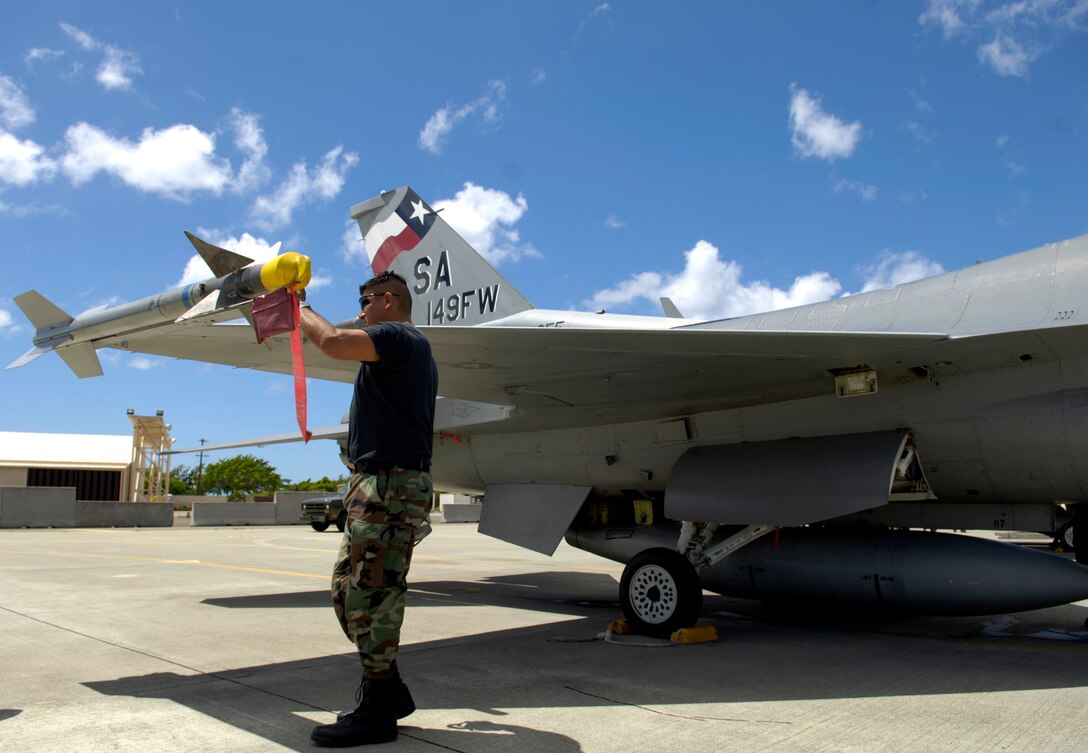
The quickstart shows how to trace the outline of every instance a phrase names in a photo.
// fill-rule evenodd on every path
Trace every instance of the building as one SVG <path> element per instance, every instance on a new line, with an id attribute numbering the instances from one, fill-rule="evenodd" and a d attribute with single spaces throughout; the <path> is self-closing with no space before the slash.
<path id="1" fill-rule="evenodd" d="M 88 501 L 131 501 L 131 489 L 134 460 L 134 435 L 107 435 L 0 432 L 0 487 L 75 487 L 76 499 Z"/>

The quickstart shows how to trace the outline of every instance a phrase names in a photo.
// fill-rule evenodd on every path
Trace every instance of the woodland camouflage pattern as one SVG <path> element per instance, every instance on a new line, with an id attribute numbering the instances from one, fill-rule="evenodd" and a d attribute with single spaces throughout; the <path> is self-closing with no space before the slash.
<path id="1" fill-rule="evenodd" d="M 366 676 L 378 678 L 386 677 L 397 654 L 407 588 L 406 577 L 409 569 L 415 533 L 430 510 L 433 494 L 430 473 L 393 467 L 388 473 L 351 475 L 345 495 L 346 525 L 332 578 L 332 599 L 337 616 L 346 635 L 357 646 Z"/>

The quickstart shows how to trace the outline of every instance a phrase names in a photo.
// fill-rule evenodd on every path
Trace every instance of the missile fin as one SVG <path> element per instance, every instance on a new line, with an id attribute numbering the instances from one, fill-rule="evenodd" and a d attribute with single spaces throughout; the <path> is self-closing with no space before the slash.
<path id="1" fill-rule="evenodd" d="M 176 319 L 174 323 L 180 323 L 220 309 L 219 300 L 221 291 L 216 290 L 207 295 L 191 308 Z"/>
<path id="2" fill-rule="evenodd" d="M 680 319 L 684 318 L 683 316 L 670 297 L 662 297 L 659 299 L 666 317 L 669 318 L 675 318 Z"/>
<path id="3" fill-rule="evenodd" d="M 4 368 L 7 370 L 22 367 L 32 362 L 53 349 L 51 348 L 43 348 L 35 346 Z"/>
<path id="4" fill-rule="evenodd" d="M 94 347 L 90 342 L 83 342 L 60 348 L 56 351 L 72 371 L 80 378 L 99 376 L 103 374 L 102 368 Z"/>
<path id="5" fill-rule="evenodd" d="M 58 307 L 35 290 L 30 290 L 14 298 L 15 302 L 38 331 L 73 321 L 73 317 Z"/>
<path id="6" fill-rule="evenodd" d="M 215 277 L 222 277 L 250 264 L 255 260 L 211 244 L 185 230 L 186 236 L 209 267 Z"/>

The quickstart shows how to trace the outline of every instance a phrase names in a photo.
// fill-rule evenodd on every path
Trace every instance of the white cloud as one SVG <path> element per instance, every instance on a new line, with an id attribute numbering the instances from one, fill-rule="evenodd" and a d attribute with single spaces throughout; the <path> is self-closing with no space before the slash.
<path id="1" fill-rule="evenodd" d="M 240 193 L 255 189 L 267 181 L 271 173 L 264 163 L 268 149 L 257 115 L 233 108 L 228 118 L 228 123 L 235 133 L 235 145 L 246 158 L 239 170 L 234 185 L 234 190 Z"/>
<path id="2" fill-rule="evenodd" d="M 960 15 L 965 14 L 972 15 L 980 4 L 980 0 L 928 0 L 925 10 L 919 17 L 919 23 L 923 26 L 940 26 L 944 38 L 948 39 L 966 31 L 967 24 Z"/>
<path id="3" fill-rule="evenodd" d="M 133 77 L 143 73 L 137 56 L 129 51 L 101 42 L 86 32 L 71 24 L 62 22 L 59 27 L 86 52 L 102 53 L 102 60 L 96 73 L 96 80 L 107 90 L 128 90 L 132 88 Z"/>
<path id="4" fill-rule="evenodd" d="M 295 164 L 288 177 L 273 194 L 256 197 L 252 208 L 253 222 L 263 230 L 270 231 L 290 223 L 293 213 L 302 205 L 335 197 L 343 187 L 347 171 L 359 162 L 355 152 L 344 153 L 341 145 L 326 153 L 320 165 L 310 171 L 304 160 Z"/>
<path id="5" fill-rule="evenodd" d="M 144 356 L 133 356 L 124 364 L 129 368 L 142 371 L 146 371 L 161 367 L 165 364 L 162 360 L 149 358 Z"/>
<path id="6" fill-rule="evenodd" d="M 339 252 L 342 259 L 348 263 L 360 262 L 366 266 L 370 264 L 365 245 L 364 245 L 358 224 L 354 220 L 348 219 L 345 223 L 344 230 L 341 237 L 342 241 Z"/>
<path id="7" fill-rule="evenodd" d="M 136 143 L 123 138 L 115 138 L 98 128 L 85 123 L 79 123 L 68 128 L 65 137 L 68 152 L 60 159 L 63 169 L 75 186 L 82 185 L 100 172 L 111 174 L 137 189 L 183 200 L 187 194 L 204 191 L 217 195 L 230 183 L 232 176 L 229 161 L 215 156 L 215 136 L 201 131 L 192 125 L 178 124 L 161 130 L 145 129 Z"/>
<path id="8" fill-rule="evenodd" d="M 29 104 L 22 90 L 15 81 L 4 75 L 0 75 L 0 125 L 7 129 L 14 130 L 28 126 L 35 120 L 36 114 Z"/>
<path id="9" fill-rule="evenodd" d="M 923 125 L 915 121 L 909 121 L 902 126 L 912 138 L 916 145 L 916 150 L 920 151 L 934 142 L 937 134 Z"/>
<path id="10" fill-rule="evenodd" d="M 611 308 L 628 306 L 641 299 L 657 306 L 661 296 L 669 297 L 686 317 L 697 319 L 719 319 L 773 310 L 826 300 L 838 294 L 842 286 L 827 273 L 818 271 L 795 278 L 788 290 L 776 288 L 766 282 L 758 281 L 746 284 L 741 279 L 743 268 L 738 262 L 720 260 L 718 248 L 705 241 L 700 241 L 686 253 L 684 270 L 677 274 L 645 272 L 633 276 L 616 287 L 597 292 L 590 303 L 593 308 Z"/>
<path id="11" fill-rule="evenodd" d="M 937 262 L 928 259 L 915 251 L 896 252 L 884 251 L 879 257 L 877 262 L 863 270 L 864 280 L 862 293 L 906 283 L 944 273 L 944 268 Z"/>
<path id="12" fill-rule="evenodd" d="M 0 336 L 5 337 L 12 336 L 21 330 L 20 325 L 16 324 L 15 320 L 11 312 L 4 308 L 0 308 Z"/>
<path id="13" fill-rule="evenodd" d="M 713 244 L 702 240 L 684 254 L 685 266 L 680 273 L 644 272 L 635 275 L 615 287 L 600 291 L 586 304 L 596 309 L 623 309 L 641 301 L 657 308 L 660 297 L 668 297 L 687 318 L 711 320 L 748 315 L 830 300 L 840 294 L 842 285 L 827 272 L 815 271 L 795 278 L 788 289 L 777 288 L 764 281 L 747 283 L 742 280 L 743 267 L 736 261 L 720 259 L 719 251 Z M 901 284 L 943 273 L 943 267 L 914 251 L 896 253 L 884 250 L 873 265 L 861 269 L 864 279 L 863 292 Z"/>
<path id="14" fill-rule="evenodd" d="M 323 270 L 313 272 L 310 280 L 307 286 L 307 290 L 315 290 L 331 285 L 334 279 L 332 275 Z"/>
<path id="15" fill-rule="evenodd" d="M 60 50 L 55 50 L 47 48 L 36 47 L 29 50 L 24 57 L 24 62 L 28 67 L 40 62 L 49 62 L 64 56 L 64 51 Z"/>
<path id="16" fill-rule="evenodd" d="M 491 263 L 497 265 L 507 261 L 516 261 L 523 256 L 540 256 L 539 252 L 529 244 L 522 242 L 515 226 L 528 209 L 527 201 L 520 193 L 515 200 L 508 194 L 496 189 L 487 189 L 467 182 L 454 198 L 438 201 L 432 205 L 435 210 L 442 212 L 442 217 L 471 245 Z"/>
<path id="17" fill-rule="evenodd" d="M 418 143 L 420 148 L 435 154 L 439 154 L 453 129 L 462 121 L 478 112 L 484 124 L 491 125 L 498 123 L 501 119 L 500 108 L 506 98 L 507 88 L 505 83 L 499 80 L 489 82 L 486 93 L 469 103 L 459 107 L 449 104 L 435 112 L 427 122 L 420 133 Z"/>
<path id="18" fill-rule="evenodd" d="M 98 44 L 95 39 L 88 34 L 77 27 L 61 21 L 60 27 L 65 33 L 83 49 L 87 51 L 94 51 Z"/>
<path id="19" fill-rule="evenodd" d="M 96 74 L 96 78 L 102 86 L 108 90 L 120 89 L 127 90 L 132 87 L 132 76 L 142 74 L 138 59 L 129 52 L 112 47 L 106 47 L 105 57 Z"/>
<path id="20" fill-rule="evenodd" d="M 64 208 L 58 205 L 42 205 L 35 202 L 28 204 L 8 204 L 0 199 L 0 214 L 19 219 L 27 217 L 48 214 L 56 214 L 61 215 L 65 214 Z M 3 173 L 3 166 L 0 164 L 0 173 Z"/>
<path id="21" fill-rule="evenodd" d="M 989 65 L 1000 75 L 1009 76 L 1026 77 L 1028 70 L 1028 65 L 1039 53 L 1028 53 L 1017 40 L 998 32 L 990 43 L 977 47 L 977 53 L 980 61 Z"/>
<path id="22" fill-rule="evenodd" d="M 605 226 L 610 229 L 619 229 L 625 227 L 625 222 L 620 219 L 613 214 L 609 214 L 604 221 Z"/>
<path id="23" fill-rule="evenodd" d="M 832 183 L 833 190 L 837 193 L 845 192 L 856 193 L 863 201 L 870 201 L 876 198 L 878 191 L 877 187 L 860 181 L 849 179 L 834 179 Z"/>
<path id="24" fill-rule="evenodd" d="M 1027 77 L 1030 64 L 1065 39 L 1088 30 L 1088 3 L 1084 0 L 1001 0 L 997 2 L 978 0 L 929 0 L 918 20 L 923 27 L 939 27 L 945 40 L 957 37 L 975 45 L 978 60 L 1001 76 Z"/>
<path id="25" fill-rule="evenodd" d="M 594 8 L 580 24 L 575 34 L 572 46 L 577 46 L 587 25 L 596 19 L 603 17 L 607 20 L 608 15 L 612 9 L 608 3 L 600 3 Z"/>
<path id="26" fill-rule="evenodd" d="M 933 112 L 933 108 L 931 104 L 919 94 L 915 90 L 911 90 L 909 93 L 912 100 L 917 110 L 924 112 Z"/>
<path id="27" fill-rule="evenodd" d="M 29 140 L 20 141 L 10 134 L 0 131 L 0 183 L 22 186 L 27 186 L 40 180 L 49 181 L 56 171 L 56 163 L 46 155 L 43 147 Z"/>
<path id="28" fill-rule="evenodd" d="M 831 161 L 852 155 L 861 136 L 861 123 L 857 121 L 847 124 L 835 116 L 825 113 L 822 109 L 819 97 L 814 97 L 806 90 L 791 83 L 790 124 L 792 132 L 791 140 L 796 153 L 803 158 L 814 157 Z"/>

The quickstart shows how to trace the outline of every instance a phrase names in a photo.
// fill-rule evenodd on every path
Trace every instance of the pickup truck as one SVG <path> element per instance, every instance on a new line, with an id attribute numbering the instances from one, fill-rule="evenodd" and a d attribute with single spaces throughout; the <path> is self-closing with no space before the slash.
<path id="1" fill-rule="evenodd" d="M 330 496 L 307 499 L 302 502 L 300 508 L 301 520 L 309 522 L 312 528 L 317 531 L 322 532 L 328 529 L 334 523 L 339 531 L 343 532 L 345 528 L 346 515 L 342 500 L 343 489 L 339 493 Z"/>

